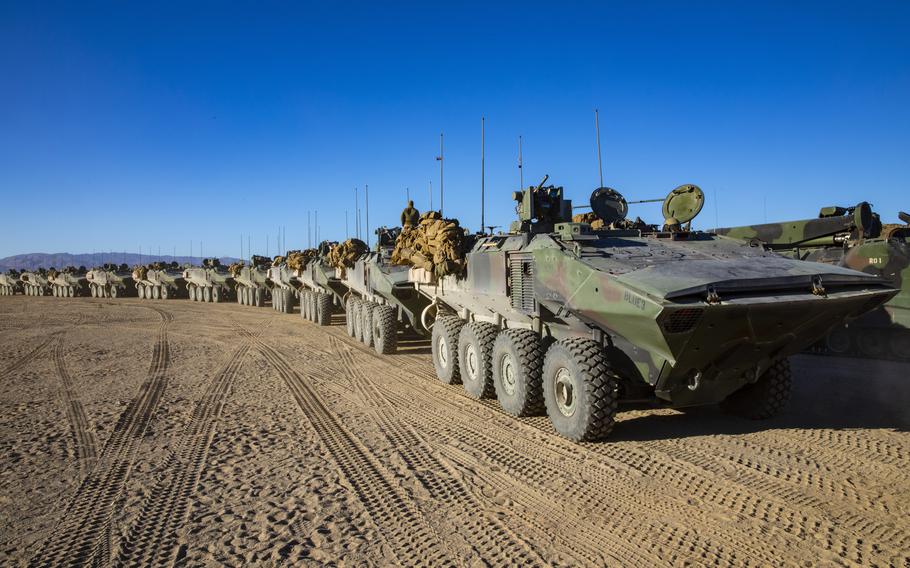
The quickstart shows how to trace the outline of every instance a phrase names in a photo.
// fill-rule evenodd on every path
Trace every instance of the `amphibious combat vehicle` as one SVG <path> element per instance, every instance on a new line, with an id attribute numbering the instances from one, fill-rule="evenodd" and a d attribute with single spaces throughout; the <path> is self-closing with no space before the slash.
<path id="1" fill-rule="evenodd" d="M 237 302 L 243 305 L 253 305 L 262 307 L 270 294 L 271 283 L 268 276 L 268 271 L 272 260 L 264 256 L 252 255 L 250 266 L 241 261 L 230 265 L 228 270 L 234 279 L 235 293 Z"/>
<path id="2" fill-rule="evenodd" d="M 701 210 L 705 195 L 694 185 L 679 186 L 664 200 L 665 225 L 661 228 L 627 222 L 628 203 L 618 191 L 600 187 L 591 194 L 590 206 L 606 227 L 595 231 L 590 224 L 573 222 L 571 201 L 563 198 L 563 188 L 541 185 L 514 193 L 519 217 L 507 234 L 479 237 L 466 257 L 465 272 L 437 278 L 427 269 L 411 269 L 411 279 L 438 311 L 432 327 L 432 356 L 438 378 L 449 383 L 463 382 L 466 392 L 476 398 L 496 396 L 504 410 L 518 417 L 545 411 L 557 432 L 575 441 L 602 438 L 611 431 L 619 403 L 653 404 L 677 408 L 718 403 L 731 412 L 755 419 L 771 417 L 788 401 L 790 389 L 789 356 L 804 349 L 842 323 L 874 309 L 895 295 L 896 291 L 879 278 L 837 266 L 792 260 L 736 241 L 689 229 L 691 220 Z"/>
<path id="3" fill-rule="evenodd" d="M 910 215 L 901 211 L 898 216 L 904 224 L 882 224 L 879 217 L 865 201 L 853 207 L 825 207 L 821 209 L 818 218 L 747 226 L 715 229 L 715 233 L 742 240 L 793 258 L 842 266 L 880 277 L 888 281 L 901 291 L 884 305 L 845 325 L 836 327 L 824 340 L 813 346 L 813 350 L 834 354 L 910 360 Z"/>
<path id="4" fill-rule="evenodd" d="M 407 266 L 393 264 L 391 259 L 396 240 L 401 232 L 400 228 L 387 229 L 383 227 L 376 230 L 377 240 L 376 249 L 358 258 L 352 268 L 348 269 L 342 281 L 350 290 L 345 306 L 347 317 L 347 331 L 349 335 L 372 347 L 380 354 L 394 353 L 397 348 L 399 331 L 412 331 L 419 335 L 425 335 L 425 330 L 419 323 L 420 314 L 430 303 L 426 296 L 419 294 L 409 279 L 409 270 Z"/>
<path id="5" fill-rule="evenodd" d="M 288 251 L 284 256 L 276 256 L 268 272 L 268 277 L 272 284 L 272 309 L 286 313 L 292 313 L 295 300 L 309 298 L 308 294 L 301 298 L 302 284 L 298 277 L 305 268 L 308 263 L 318 255 L 317 249 Z M 301 301 L 301 316 L 307 316 L 304 310 L 307 306 Z"/>
<path id="6" fill-rule="evenodd" d="M 40 268 L 33 271 L 24 271 L 20 274 L 20 278 L 25 295 L 34 296 L 41 296 L 48 295 L 50 291 L 50 287 L 47 275 L 47 270 Z"/>
<path id="7" fill-rule="evenodd" d="M 184 270 L 183 274 L 189 298 L 195 301 L 217 303 L 228 299 L 233 295 L 234 283 L 234 278 L 222 265 L 218 258 L 208 258 L 203 261 L 203 267 L 189 267 Z"/>
<path id="8" fill-rule="evenodd" d="M 185 292 L 185 282 L 181 268 L 176 262 L 167 263 L 157 262 L 146 265 L 135 266 L 132 271 L 132 278 L 135 283 L 138 298 L 143 299 L 165 300 L 176 298 Z"/>
<path id="9" fill-rule="evenodd" d="M 73 266 L 69 266 L 59 271 L 52 269 L 47 272 L 48 280 L 52 295 L 56 297 L 71 297 L 86 296 L 89 294 L 88 281 L 86 277 L 87 270 L 84 266 L 77 268 Z"/>
<path id="10" fill-rule="evenodd" d="M 339 243 L 327 241 L 323 241 L 318 247 L 316 256 L 305 265 L 302 270 L 298 271 L 297 278 L 301 285 L 299 292 L 301 307 L 301 316 L 320 325 L 326 326 L 330 324 L 333 310 L 335 306 L 344 306 L 345 297 L 349 291 L 334 267 L 328 262 L 329 251 Z"/>
<path id="11" fill-rule="evenodd" d="M 14 295 L 20 292 L 22 288 L 22 284 L 19 271 L 11 269 L 6 273 L 0 273 L 0 295 L 5 295 L 7 296 Z"/>
<path id="12" fill-rule="evenodd" d="M 107 263 L 99 267 L 94 268 L 86 273 L 86 278 L 88 282 L 91 297 L 108 297 L 113 298 L 136 295 L 136 289 L 131 276 L 131 271 L 127 264 L 119 264 Z"/>

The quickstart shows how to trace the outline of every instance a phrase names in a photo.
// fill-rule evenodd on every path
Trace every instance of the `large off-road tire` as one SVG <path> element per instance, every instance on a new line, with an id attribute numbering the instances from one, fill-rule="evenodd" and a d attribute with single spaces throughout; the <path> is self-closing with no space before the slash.
<path id="1" fill-rule="evenodd" d="M 361 307 L 360 313 L 361 323 L 359 327 L 360 333 L 358 337 L 359 340 L 368 347 L 372 346 L 372 313 L 376 304 L 370 301 L 364 301 Z"/>
<path id="2" fill-rule="evenodd" d="M 331 324 L 332 304 L 332 297 L 328 294 L 319 292 L 317 295 L 315 305 L 316 319 L 316 323 L 321 326 L 327 326 Z"/>
<path id="3" fill-rule="evenodd" d="M 252 298 L 253 300 L 253 304 L 257 307 L 264 307 L 265 303 L 265 288 L 256 288 L 253 292 Z"/>
<path id="4" fill-rule="evenodd" d="M 475 399 L 490 398 L 495 394 L 492 375 L 492 349 L 499 329 L 490 323 L 482 322 L 471 322 L 462 327 L 459 334 L 458 351 L 459 368 L 463 385 L 467 394 Z"/>
<path id="5" fill-rule="evenodd" d="M 353 300 L 352 309 L 351 313 L 349 315 L 353 321 L 353 337 L 357 340 L 359 337 L 361 332 L 360 329 L 361 321 L 360 314 L 361 308 L 363 301 L 359 299 Z"/>
<path id="6" fill-rule="evenodd" d="M 720 405 L 725 412 L 738 416 L 754 420 L 768 419 L 779 413 L 786 406 L 790 399 L 792 382 L 789 360 L 783 359 L 773 363 L 759 378 L 755 383 L 748 384 L 730 395 Z"/>
<path id="7" fill-rule="evenodd" d="M 591 340 L 582 338 L 569 338 L 552 344 L 545 355 L 542 375 L 545 407 L 554 429 L 560 434 L 574 441 L 589 441 L 605 438 L 613 428 L 618 403 L 618 378 L 609 366 L 607 358 L 601 345 Z"/>
<path id="8" fill-rule="evenodd" d="M 492 354 L 492 369 L 494 388 L 499 402 L 504 411 L 515 416 L 529 416 L 542 414 L 545 410 L 543 398 L 542 375 L 544 356 L 543 344 L 537 333 L 528 329 L 508 329 L 500 332 L 494 342 Z"/>
<path id="9" fill-rule="evenodd" d="M 357 300 L 353 297 L 349 297 L 346 302 L 345 307 L 346 331 L 351 338 L 356 337 L 355 330 L 354 305 Z"/>
<path id="10" fill-rule="evenodd" d="M 222 298 L 222 294 L 220 286 L 213 286 L 211 290 L 211 301 L 214 303 L 219 303 Z"/>
<path id="11" fill-rule="evenodd" d="M 284 313 L 289 314 L 293 314 L 293 309 L 295 305 L 295 297 L 293 291 L 289 289 L 284 289 L 283 292 L 285 296 L 284 309 Z"/>
<path id="12" fill-rule="evenodd" d="M 120 292 L 120 291 L 117 286 L 111 285 L 106 295 L 111 298 L 115 299 L 119 296 Z"/>
<path id="13" fill-rule="evenodd" d="M 397 348 L 397 312 L 394 307 L 387 305 L 379 305 L 374 308 L 372 316 L 372 327 L 373 345 L 376 352 L 380 354 L 391 354 L 395 352 Z"/>
<path id="14" fill-rule="evenodd" d="M 162 286 L 160 291 L 161 299 L 163 300 L 167 300 L 171 295 L 168 286 Z"/>
<path id="15" fill-rule="evenodd" d="M 437 377 L 446 384 L 459 384 L 461 380 L 458 363 L 458 339 L 460 331 L 465 322 L 457 316 L 448 315 L 437 318 L 432 327 L 431 342 L 432 358 Z"/>
<path id="16" fill-rule="evenodd" d="M 212 301 L 212 286 L 204 286 L 202 289 L 202 298 L 204 302 L 208 303 Z"/>
<path id="17" fill-rule="evenodd" d="M 153 286 L 151 289 L 152 294 L 152 298 L 155 300 L 160 300 L 161 296 L 161 287 L 159 286 Z"/>

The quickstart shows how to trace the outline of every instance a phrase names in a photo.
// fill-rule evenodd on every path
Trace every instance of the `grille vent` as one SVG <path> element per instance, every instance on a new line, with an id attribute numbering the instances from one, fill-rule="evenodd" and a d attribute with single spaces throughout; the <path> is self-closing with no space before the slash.
<path id="1" fill-rule="evenodd" d="M 693 308 L 683 308 L 672 313 L 664 320 L 662 325 L 666 333 L 673 334 L 688 332 L 698 323 L 703 313 L 703 309 Z"/>
<path id="2" fill-rule="evenodd" d="M 533 259 L 530 255 L 526 256 L 524 255 L 514 254 L 510 256 L 510 296 L 512 308 L 528 313 L 532 313 L 536 312 L 536 304 L 534 296 L 534 264 Z"/>

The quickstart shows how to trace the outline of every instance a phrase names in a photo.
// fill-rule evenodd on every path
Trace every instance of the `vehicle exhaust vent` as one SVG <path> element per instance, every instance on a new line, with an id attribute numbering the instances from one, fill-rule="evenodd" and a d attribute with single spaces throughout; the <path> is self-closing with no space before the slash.
<path id="1" fill-rule="evenodd" d="M 510 269 L 509 274 L 509 292 L 512 307 L 526 313 L 536 313 L 536 302 L 534 296 L 534 263 L 532 255 L 516 253 L 509 256 Z"/>
<path id="2" fill-rule="evenodd" d="M 696 326 L 703 314 L 703 310 L 699 308 L 683 308 L 671 313 L 668 317 L 663 320 L 662 325 L 665 332 L 669 334 L 675 334 L 684 333 L 690 331 Z"/>

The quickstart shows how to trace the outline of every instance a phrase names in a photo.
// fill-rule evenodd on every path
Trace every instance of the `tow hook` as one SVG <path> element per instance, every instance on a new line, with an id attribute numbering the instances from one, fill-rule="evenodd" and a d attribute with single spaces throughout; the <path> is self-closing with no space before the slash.
<path id="1" fill-rule="evenodd" d="M 698 389 L 700 385 L 700 382 L 702 375 L 701 371 L 697 371 L 689 377 L 687 383 L 687 387 L 690 391 L 694 391 Z"/>
<path id="2" fill-rule="evenodd" d="M 812 294 L 817 296 L 826 297 L 827 295 L 826 290 L 822 283 L 821 275 L 815 275 L 812 279 Z"/>
<path id="3" fill-rule="evenodd" d="M 708 286 L 707 289 L 706 302 L 709 304 L 713 304 L 720 303 L 721 299 L 714 286 Z"/>

